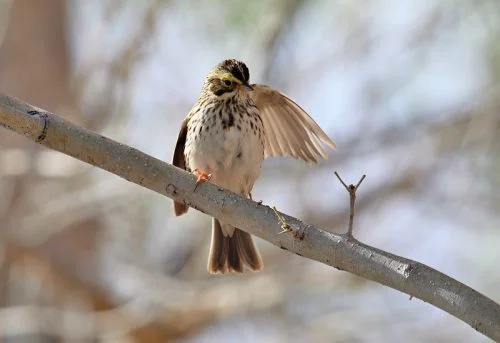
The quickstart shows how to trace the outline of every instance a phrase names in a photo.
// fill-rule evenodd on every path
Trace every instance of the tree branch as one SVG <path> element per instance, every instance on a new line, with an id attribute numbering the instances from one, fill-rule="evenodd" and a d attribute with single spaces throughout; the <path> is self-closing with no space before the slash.
<path id="1" fill-rule="evenodd" d="M 340 176 L 337 171 L 333 172 L 340 182 L 344 187 L 349 194 L 350 196 L 350 202 L 349 221 L 348 225 L 347 234 L 348 238 L 353 238 L 353 232 L 354 210 L 355 206 L 356 194 L 357 190 L 363 181 L 365 179 L 366 175 L 362 175 L 362 176 L 356 185 L 350 184 L 349 186 L 344 182 Z"/>
<path id="2" fill-rule="evenodd" d="M 283 249 L 385 285 L 432 304 L 458 318 L 495 341 L 500 341 L 500 306 L 490 299 L 452 278 L 423 264 L 371 247 L 345 236 L 333 234 L 316 227 L 304 224 L 295 218 L 282 214 L 281 219 L 301 235 L 279 234 L 282 224 L 273 210 L 269 207 L 241 197 L 211 183 L 202 183 L 194 193 L 195 179 L 193 175 L 132 148 L 75 125 L 63 119 L 14 98 L 0 94 L 0 125 L 25 136 L 38 143 L 115 174 L 125 179 L 190 206 L 259 237 Z"/>

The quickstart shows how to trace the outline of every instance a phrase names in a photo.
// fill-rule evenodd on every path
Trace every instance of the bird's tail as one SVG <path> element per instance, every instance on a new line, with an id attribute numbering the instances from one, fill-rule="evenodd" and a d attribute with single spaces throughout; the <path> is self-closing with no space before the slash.
<path id="1" fill-rule="evenodd" d="M 208 271 L 213 274 L 219 273 L 224 274 L 230 272 L 243 272 L 245 265 L 253 271 L 260 271 L 263 267 L 263 262 L 250 234 L 234 227 L 233 235 L 224 235 L 221 224 L 217 219 L 212 218 L 212 237 L 210 251 L 208 261 Z"/>

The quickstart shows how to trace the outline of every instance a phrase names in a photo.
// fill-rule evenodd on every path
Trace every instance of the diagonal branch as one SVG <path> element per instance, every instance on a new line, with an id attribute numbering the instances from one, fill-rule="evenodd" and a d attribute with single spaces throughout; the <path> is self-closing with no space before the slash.
<path id="1" fill-rule="evenodd" d="M 475 290 L 440 272 L 425 265 L 369 246 L 347 237 L 327 232 L 317 227 L 304 224 L 297 219 L 286 215 L 281 215 L 288 225 L 303 233 L 300 240 L 291 235 L 276 235 L 281 231 L 280 222 L 271 208 L 241 197 L 211 183 L 202 183 L 194 193 L 195 179 L 193 175 L 132 148 L 82 128 L 12 97 L 0 95 L 0 125 L 25 136 L 34 141 L 115 174 L 125 179 L 190 206 L 259 237 L 281 248 L 308 258 L 377 282 L 432 304 L 458 318 L 495 341 L 500 341 L 500 306 Z"/>

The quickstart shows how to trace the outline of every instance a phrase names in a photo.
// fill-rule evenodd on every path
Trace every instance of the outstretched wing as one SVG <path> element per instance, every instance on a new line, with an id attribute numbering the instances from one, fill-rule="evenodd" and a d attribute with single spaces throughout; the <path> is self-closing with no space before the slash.
<path id="1" fill-rule="evenodd" d="M 173 160 L 172 164 L 177 167 L 186 170 L 186 164 L 184 152 L 186 140 L 187 132 L 187 117 L 182 123 L 178 137 L 173 156 Z M 176 216 L 182 215 L 187 212 L 189 208 L 185 204 L 174 201 L 174 212 Z"/>
<path id="2" fill-rule="evenodd" d="M 319 157 L 326 159 L 327 155 L 322 145 L 323 144 L 330 148 L 335 149 L 335 144 L 318 125 L 301 107 L 288 97 L 282 93 L 267 86 L 258 84 L 253 84 L 254 91 L 250 93 L 257 107 L 259 108 L 264 127 L 265 137 L 265 156 L 289 155 L 295 158 L 303 160 L 310 163 L 316 163 Z"/>

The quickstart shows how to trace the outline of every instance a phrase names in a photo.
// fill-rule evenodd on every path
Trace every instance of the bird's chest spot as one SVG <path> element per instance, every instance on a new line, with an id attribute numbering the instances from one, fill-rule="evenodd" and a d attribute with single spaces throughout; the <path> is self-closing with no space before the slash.
<path id="1" fill-rule="evenodd" d="M 260 136 L 256 135 L 249 124 L 251 122 L 248 114 L 242 109 L 237 109 L 238 105 L 209 110 L 202 115 L 193 118 L 192 122 L 195 129 L 188 131 L 188 144 L 191 151 L 188 155 L 192 157 L 189 164 L 201 169 L 205 163 L 212 170 L 216 169 L 223 170 L 230 170 L 239 165 L 243 165 L 247 163 L 254 163 L 260 166 L 260 164 L 263 159 L 263 147 Z"/>
<path id="2" fill-rule="evenodd" d="M 223 131 L 227 132 L 232 128 L 235 126 L 235 114 L 233 114 L 233 111 L 229 110 L 227 111 L 222 111 L 221 119 L 221 123 Z M 237 116 L 238 118 L 238 122 L 239 120 L 239 116 Z"/>

